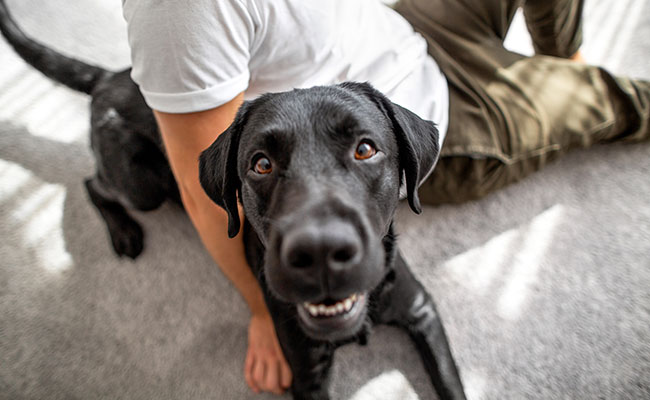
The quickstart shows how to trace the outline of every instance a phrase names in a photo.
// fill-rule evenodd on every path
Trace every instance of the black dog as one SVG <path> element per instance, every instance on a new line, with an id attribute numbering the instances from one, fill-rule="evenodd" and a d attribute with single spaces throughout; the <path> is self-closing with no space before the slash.
<path id="1" fill-rule="evenodd" d="M 443 399 L 464 399 L 462 386 L 432 299 L 412 274 L 397 249 L 391 222 L 398 202 L 402 171 L 405 177 L 409 204 L 415 212 L 421 211 L 416 189 L 422 172 L 432 169 L 438 154 L 438 135 L 435 125 L 392 103 L 368 84 L 346 83 L 339 85 L 265 95 L 242 106 L 233 123 L 200 157 L 200 180 L 207 194 L 229 213 L 229 236 L 235 236 L 240 229 L 236 198 L 242 202 L 246 217 L 244 228 L 247 258 L 264 291 L 282 347 L 294 373 L 293 393 L 295 398 L 327 399 L 327 377 L 334 349 L 346 341 L 363 338 L 370 323 L 396 324 L 406 329 L 414 340 L 436 389 Z"/>
<path id="2" fill-rule="evenodd" d="M 398 252 L 391 227 L 403 178 L 411 209 L 421 211 L 416 189 L 421 176 L 432 168 L 438 156 L 437 131 L 433 124 L 394 104 L 367 84 L 350 83 L 267 95 L 242 105 L 233 124 L 200 156 L 200 181 L 209 196 L 229 213 L 229 235 L 234 237 L 241 228 L 236 205 L 241 200 L 246 216 L 243 225 L 247 258 L 264 292 L 284 352 L 294 374 L 292 390 L 295 399 L 327 399 L 327 379 L 334 350 L 344 342 L 363 341 L 373 323 L 388 323 L 403 327 L 413 338 L 436 390 L 442 399 L 464 399 L 463 389 L 440 320 L 431 299 Z M 126 71 L 112 73 L 63 56 L 28 39 L 9 18 L 4 2 L 0 0 L 0 27 L 11 44 L 25 60 L 52 79 L 92 95 L 92 145 L 97 164 L 97 174 L 85 182 L 91 199 L 105 219 L 117 253 L 135 257 L 142 251 L 142 229 L 127 213 L 124 206 L 145 210 L 156 208 L 166 199 L 179 200 L 178 192 L 164 154 L 153 115 Z"/>

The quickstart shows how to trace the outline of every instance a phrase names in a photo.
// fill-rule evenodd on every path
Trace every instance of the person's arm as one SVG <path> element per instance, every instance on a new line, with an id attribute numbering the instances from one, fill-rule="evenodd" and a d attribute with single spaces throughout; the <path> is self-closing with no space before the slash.
<path id="1" fill-rule="evenodd" d="M 255 391 L 262 390 L 281 394 L 291 383 L 291 373 L 278 343 L 275 331 L 260 288 L 245 260 L 243 242 L 241 234 L 232 239 L 227 238 L 227 214 L 204 193 L 198 178 L 198 158 L 202 150 L 208 147 L 230 124 L 243 100 L 243 94 L 239 94 L 231 101 L 219 107 L 205 111 L 183 114 L 173 114 L 154 111 L 161 133 L 171 167 L 179 187 L 183 203 L 188 214 L 199 234 L 204 245 L 223 272 L 232 282 L 247 302 L 252 314 L 249 330 L 249 345 L 245 368 L 245 376 L 248 384 Z"/>

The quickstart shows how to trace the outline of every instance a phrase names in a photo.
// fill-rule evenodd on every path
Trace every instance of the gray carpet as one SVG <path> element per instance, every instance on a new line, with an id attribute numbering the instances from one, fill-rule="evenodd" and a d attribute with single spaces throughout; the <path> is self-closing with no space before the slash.
<path id="1" fill-rule="evenodd" d="M 0 39 L 0 399 L 271 399 L 275 396 L 251 394 L 242 377 L 248 315 L 244 303 L 208 257 L 184 214 L 172 206 L 137 216 L 147 232 L 145 253 L 135 262 L 114 257 L 103 223 L 85 194 L 81 179 L 91 174 L 94 165 L 88 147 L 88 98 L 51 83 L 28 67 Z M 575 152 L 522 182 L 474 203 L 426 209 L 420 217 L 401 206 L 397 220 L 402 249 L 419 277 L 436 298 L 470 399 L 648 399 L 650 390 L 650 144 L 602 146 Z M 8 0 L 15 17 L 29 34 L 71 55 L 112 68 L 126 67 L 129 59 L 119 0 Z M 415 351 L 405 335 L 394 328 L 378 328 L 367 347 L 346 346 L 337 353 L 332 388 L 335 399 L 435 399 Z M 650 0 L 587 0 L 584 57 L 620 73 L 650 79 Z M 531 51 L 519 19 L 507 44 L 523 52 Z"/>

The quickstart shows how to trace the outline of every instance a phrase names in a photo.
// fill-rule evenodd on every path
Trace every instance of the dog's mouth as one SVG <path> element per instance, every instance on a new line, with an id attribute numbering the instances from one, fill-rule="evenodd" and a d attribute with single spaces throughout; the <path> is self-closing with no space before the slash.
<path id="1" fill-rule="evenodd" d="M 362 293 L 355 293 L 344 299 L 335 300 L 331 299 L 327 299 L 320 303 L 313 303 L 307 302 L 297 305 L 297 310 L 300 321 L 306 333 L 316 339 L 333 341 L 343 339 L 354 335 L 362 325 L 365 318 L 366 310 L 366 295 Z"/>

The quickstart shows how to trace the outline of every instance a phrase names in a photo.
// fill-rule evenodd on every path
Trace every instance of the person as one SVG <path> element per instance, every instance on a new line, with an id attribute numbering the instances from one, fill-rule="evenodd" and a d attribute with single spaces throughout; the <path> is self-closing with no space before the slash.
<path id="1" fill-rule="evenodd" d="M 243 101 L 263 93 L 349 81 L 368 81 L 393 101 L 438 124 L 442 149 L 438 165 L 420 185 L 420 200 L 431 205 L 475 199 L 532 173 L 572 148 L 605 142 L 646 140 L 649 136 L 650 84 L 614 76 L 604 70 L 580 62 L 582 0 L 401 0 L 391 8 L 375 0 L 203 0 L 183 1 L 122 0 L 133 64 L 132 75 L 156 117 L 172 169 L 179 186 L 183 203 L 207 250 L 245 299 L 251 311 L 244 376 L 252 390 L 281 393 L 290 386 L 292 376 L 277 339 L 261 290 L 246 264 L 241 237 L 227 239 L 227 216 L 205 195 L 198 181 L 198 155 L 228 127 Z M 516 10 L 522 6 L 537 55 L 529 58 L 506 50 L 502 44 Z"/>

